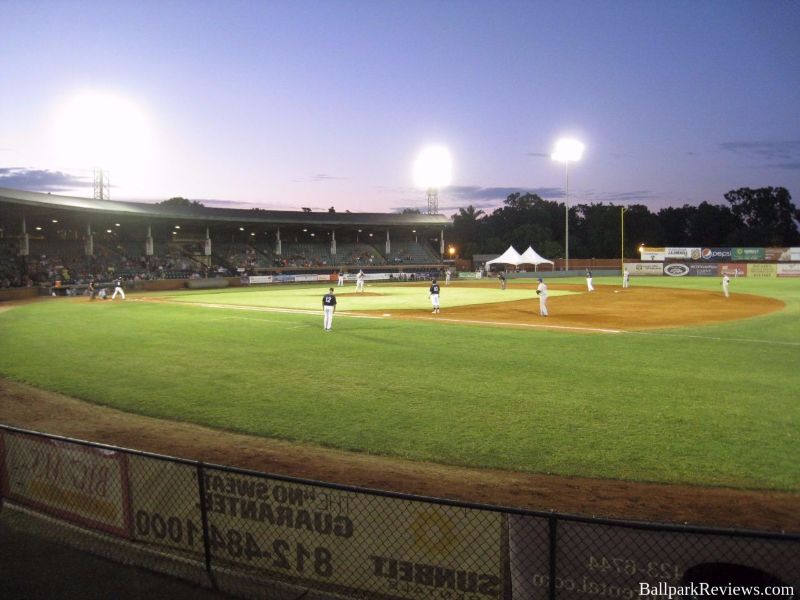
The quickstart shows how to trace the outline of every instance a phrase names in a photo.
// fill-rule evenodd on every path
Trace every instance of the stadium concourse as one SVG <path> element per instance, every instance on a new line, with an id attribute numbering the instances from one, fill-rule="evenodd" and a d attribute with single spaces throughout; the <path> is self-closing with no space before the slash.
<path id="1" fill-rule="evenodd" d="M 400 272 L 413 269 L 437 270 L 442 268 L 446 231 L 451 222 L 445 215 L 292 211 L 276 211 L 256 209 L 227 209 L 87 199 L 0 188 L 0 288 L 55 286 L 67 290 L 92 280 L 102 282 L 119 277 L 134 282 L 162 279 L 190 279 L 252 275 L 313 273 L 379 269 L 383 272 Z"/>

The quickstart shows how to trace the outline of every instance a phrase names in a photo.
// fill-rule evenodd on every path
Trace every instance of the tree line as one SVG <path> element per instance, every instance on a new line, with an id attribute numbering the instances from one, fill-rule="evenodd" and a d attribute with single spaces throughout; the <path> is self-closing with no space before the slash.
<path id="1" fill-rule="evenodd" d="M 712 204 L 705 201 L 696 206 L 668 207 L 653 213 L 646 205 L 638 204 L 624 206 L 604 203 L 579 204 L 569 207 L 569 234 L 570 256 L 578 258 L 611 258 L 620 256 L 621 240 L 621 213 L 624 208 L 624 227 L 625 257 L 636 257 L 641 244 L 657 247 L 737 247 L 741 246 L 774 247 L 800 246 L 798 227 L 800 212 L 793 204 L 789 191 L 781 187 L 767 187 L 758 189 L 742 188 L 723 195 L 728 204 Z M 511 244 L 521 253 L 531 244 L 540 255 L 551 259 L 564 257 L 565 221 L 565 203 L 545 200 L 533 193 L 515 193 L 508 196 L 502 206 L 487 214 L 471 205 L 453 214 L 453 229 L 449 236 L 463 258 L 483 254 L 501 253 Z"/>

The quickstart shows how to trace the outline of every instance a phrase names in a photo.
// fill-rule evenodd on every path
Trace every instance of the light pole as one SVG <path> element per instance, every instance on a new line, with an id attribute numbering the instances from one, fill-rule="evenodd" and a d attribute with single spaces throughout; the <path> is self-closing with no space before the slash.
<path id="1" fill-rule="evenodd" d="M 569 162 L 576 162 L 581 159 L 585 146 L 579 141 L 572 139 L 565 138 L 557 141 L 554 152 L 550 155 L 552 159 L 559 162 L 564 162 L 565 166 L 566 181 L 565 196 L 565 270 L 569 271 L 569 167 Z"/>
<path id="2" fill-rule="evenodd" d="M 624 207 L 620 207 L 621 211 L 621 272 L 625 273 L 624 272 L 624 213 L 628 210 Z"/>

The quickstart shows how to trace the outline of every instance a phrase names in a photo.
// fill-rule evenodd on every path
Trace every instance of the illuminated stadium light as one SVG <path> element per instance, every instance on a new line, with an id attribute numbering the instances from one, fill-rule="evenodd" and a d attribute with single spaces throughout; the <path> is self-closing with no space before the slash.
<path id="1" fill-rule="evenodd" d="M 120 227 L 120 223 L 115 223 L 115 227 Z"/>
<path id="2" fill-rule="evenodd" d="M 42 227 L 40 226 L 36 226 L 35 229 L 37 231 L 41 231 L 42 229 Z"/>
<path id="3" fill-rule="evenodd" d="M 240 232 L 241 231 L 245 231 L 244 227 L 239 227 Z"/>
<path id="4" fill-rule="evenodd" d="M 176 225 L 175 224 L 174 229 L 176 229 L 176 230 L 181 228 L 180 225 Z"/>
<path id="5" fill-rule="evenodd" d="M 449 185 L 452 179 L 452 159 L 448 150 L 441 146 L 431 146 L 422 150 L 415 161 L 413 169 L 413 176 L 415 184 L 427 191 L 428 201 L 428 214 L 438 214 L 438 194 L 439 190 Z"/>
<path id="6" fill-rule="evenodd" d="M 58 223 L 58 220 L 56 219 L 52 219 L 52 223 Z"/>
<path id="7" fill-rule="evenodd" d="M 582 157 L 585 148 L 584 144 L 576 140 L 569 138 L 562 138 L 556 142 L 555 151 L 550 155 L 554 161 L 563 162 L 565 165 L 566 183 L 565 194 L 565 270 L 569 271 L 569 163 L 579 161 Z"/>

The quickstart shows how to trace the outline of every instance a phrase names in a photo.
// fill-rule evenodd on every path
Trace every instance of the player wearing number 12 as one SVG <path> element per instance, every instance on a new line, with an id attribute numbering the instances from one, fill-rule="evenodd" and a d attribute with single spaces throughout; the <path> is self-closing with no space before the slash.
<path id="1" fill-rule="evenodd" d="M 335 312 L 337 300 L 336 299 L 333 288 L 329 288 L 329 293 L 324 295 L 322 303 L 323 304 L 324 322 L 324 331 L 331 331 L 333 318 Z"/>

